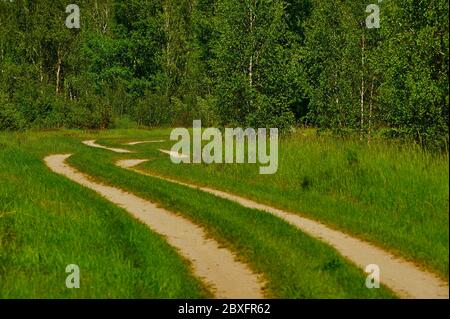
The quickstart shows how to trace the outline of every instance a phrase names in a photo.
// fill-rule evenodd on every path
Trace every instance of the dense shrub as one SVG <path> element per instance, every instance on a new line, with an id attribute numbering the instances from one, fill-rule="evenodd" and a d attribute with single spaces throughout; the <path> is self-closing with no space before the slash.
<path id="1" fill-rule="evenodd" d="M 10 102 L 8 100 L 4 94 L 0 94 L 0 130 L 18 130 L 22 129 L 26 127 L 26 122 L 19 110 Z"/>

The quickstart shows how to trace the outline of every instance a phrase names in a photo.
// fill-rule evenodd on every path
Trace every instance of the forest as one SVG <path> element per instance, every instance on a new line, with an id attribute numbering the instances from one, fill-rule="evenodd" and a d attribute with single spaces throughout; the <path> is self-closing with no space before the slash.
<path id="1" fill-rule="evenodd" d="M 188 125 L 197 119 L 210 126 L 275 127 L 287 133 L 297 126 L 314 127 L 341 135 L 355 134 L 368 142 L 375 136 L 413 140 L 426 147 L 447 149 L 449 112 L 448 75 L 449 60 L 448 33 L 448 2 L 444 0 L 337 0 L 103 0 L 73 0 L 80 9 L 80 28 L 67 28 L 65 22 L 68 15 L 66 8 L 70 3 L 60 0 L 17 0 L 0 2 L 0 130 L 54 129 L 63 128 L 101 129 L 135 125 L 154 127 Z M 368 6 L 378 8 L 380 18 L 378 27 L 367 28 Z"/>

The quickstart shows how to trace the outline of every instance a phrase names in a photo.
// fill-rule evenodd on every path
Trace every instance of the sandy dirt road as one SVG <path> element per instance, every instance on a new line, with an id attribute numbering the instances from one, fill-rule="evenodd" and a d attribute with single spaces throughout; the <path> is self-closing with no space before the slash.
<path id="1" fill-rule="evenodd" d="M 256 209 L 270 213 L 297 227 L 297 228 L 313 237 L 325 242 L 332 246 L 342 255 L 364 270 L 369 265 L 376 264 L 380 270 L 380 278 L 382 283 L 389 287 L 402 298 L 435 299 L 440 298 L 449 299 L 449 291 L 448 282 L 443 281 L 435 275 L 421 269 L 413 263 L 396 256 L 374 245 L 333 229 L 316 221 L 278 209 L 232 194 L 206 187 L 200 187 L 196 185 L 182 182 L 140 170 L 134 167 L 149 160 L 135 160 L 122 160 L 115 163 L 120 167 L 133 170 L 138 173 L 162 179 L 166 181 L 193 188 L 209 193 L 221 198 L 236 202 L 245 207 Z"/>
<path id="2" fill-rule="evenodd" d="M 216 298 L 237 299 L 259 299 L 264 297 L 262 278 L 253 273 L 246 264 L 237 261 L 235 255 L 227 249 L 222 247 L 214 240 L 207 237 L 205 232 L 201 227 L 182 217 L 159 207 L 153 203 L 136 196 L 118 188 L 113 187 L 94 182 L 91 178 L 71 167 L 65 162 L 71 155 L 53 155 L 46 157 L 44 161 L 52 171 L 96 192 L 111 202 L 127 211 L 154 231 L 164 236 L 169 244 L 176 248 L 181 255 L 191 263 L 195 275 L 202 279 L 214 294 Z"/>
<path id="3" fill-rule="evenodd" d="M 111 151 L 117 153 L 132 153 L 134 152 L 125 149 L 117 148 L 112 148 L 100 145 L 101 144 L 97 144 L 95 140 L 89 140 L 81 142 L 87 146 L 95 148 L 103 149 Z"/>
<path id="4" fill-rule="evenodd" d="M 158 143 L 162 143 L 166 141 L 164 140 L 149 140 L 147 141 L 141 141 L 125 143 L 124 145 L 134 146 L 135 145 L 147 144 Z"/>
<path id="5" fill-rule="evenodd" d="M 134 159 L 132 160 L 121 160 L 116 163 L 119 167 L 132 170 L 138 173 L 162 179 L 169 182 L 200 190 L 224 199 L 236 202 L 245 207 L 261 210 L 274 215 L 293 225 L 302 231 L 313 237 L 325 242 L 334 248 L 342 255 L 364 270 L 370 265 L 376 265 L 380 268 L 381 282 L 390 288 L 402 298 L 433 299 L 449 299 L 449 288 L 448 283 L 430 272 L 423 270 L 413 263 L 408 261 L 372 244 L 331 228 L 317 221 L 294 214 L 232 194 L 211 188 L 199 186 L 164 177 L 157 174 L 136 169 L 137 165 L 144 163 L 148 159 Z M 169 151 L 159 150 L 171 156 L 175 155 Z M 118 150 L 109 149 L 113 152 Z M 184 154 L 176 154 L 182 156 Z"/>

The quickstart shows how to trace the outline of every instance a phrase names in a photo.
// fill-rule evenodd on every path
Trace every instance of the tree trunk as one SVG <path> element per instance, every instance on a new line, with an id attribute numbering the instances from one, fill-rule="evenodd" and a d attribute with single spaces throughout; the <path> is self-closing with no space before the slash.
<path id="1" fill-rule="evenodd" d="M 369 113 L 368 132 L 368 142 L 370 145 L 371 139 L 372 123 L 373 105 L 373 98 L 374 84 L 375 80 L 373 77 L 371 84 L 370 93 L 369 109 Z"/>
<path id="2" fill-rule="evenodd" d="M 60 49 L 61 48 L 58 48 L 57 53 L 57 57 L 56 74 L 56 93 L 59 94 L 60 92 L 61 73 L 62 59 Z"/>
<path id="3" fill-rule="evenodd" d="M 108 29 L 109 15 L 109 11 L 108 6 L 106 6 L 105 11 L 105 18 L 103 28 L 103 33 L 106 34 Z"/>
<path id="4" fill-rule="evenodd" d="M 361 44 L 362 52 L 361 56 L 362 66 L 361 86 L 360 99 L 360 137 L 361 141 L 363 139 L 364 131 L 364 111 L 365 107 L 364 103 L 365 87 L 364 70 L 365 72 L 365 35 L 363 32 Z"/>

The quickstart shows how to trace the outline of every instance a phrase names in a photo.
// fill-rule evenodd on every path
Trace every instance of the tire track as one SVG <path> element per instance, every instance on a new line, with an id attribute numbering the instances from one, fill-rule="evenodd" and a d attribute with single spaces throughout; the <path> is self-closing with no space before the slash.
<path id="1" fill-rule="evenodd" d="M 111 202 L 122 208 L 156 232 L 164 236 L 169 244 L 178 249 L 179 253 L 191 263 L 194 274 L 203 280 L 212 290 L 216 298 L 237 299 L 258 299 L 263 298 L 263 284 L 259 277 L 250 270 L 248 266 L 237 260 L 229 249 L 223 248 L 214 240 L 206 237 L 205 231 L 199 226 L 180 216 L 158 207 L 153 203 L 136 196 L 118 188 L 104 185 L 93 181 L 87 176 L 66 164 L 66 160 L 72 155 L 66 154 L 48 156 L 44 160 L 47 166 L 54 172 L 98 193 Z"/>
<path id="2" fill-rule="evenodd" d="M 379 266 L 381 274 L 381 282 L 390 288 L 402 298 L 427 299 L 449 299 L 449 291 L 448 282 L 445 282 L 432 273 L 422 270 L 413 263 L 405 260 L 371 244 L 362 240 L 352 237 L 342 232 L 332 229 L 325 225 L 316 221 L 272 207 L 232 194 L 206 187 L 200 187 L 196 185 L 179 181 L 169 178 L 143 171 L 134 167 L 149 160 L 132 160 L 122 160 L 117 162 L 116 165 L 122 168 L 131 170 L 138 173 L 173 183 L 202 191 L 237 203 L 248 208 L 260 210 L 274 215 L 293 225 L 302 231 L 313 237 L 325 242 L 337 250 L 342 255 L 364 270 L 369 265 L 374 264 Z"/>
<path id="3" fill-rule="evenodd" d="M 115 148 L 111 148 L 97 144 L 95 140 L 89 140 L 81 142 L 87 146 L 95 148 L 103 149 L 111 151 L 117 153 L 132 153 L 134 152 L 125 149 Z"/>

